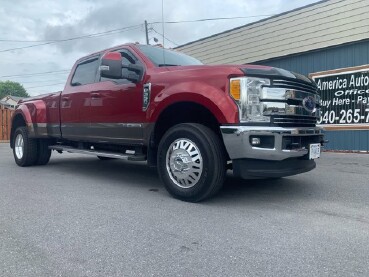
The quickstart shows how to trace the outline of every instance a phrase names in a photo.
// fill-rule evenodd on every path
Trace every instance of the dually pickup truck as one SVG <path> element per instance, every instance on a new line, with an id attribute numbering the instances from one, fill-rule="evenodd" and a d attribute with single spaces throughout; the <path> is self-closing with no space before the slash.
<path id="1" fill-rule="evenodd" d="M 185 201 L 196 202 L 207 198 L 218 192 L 224 181 L 227 169 L 232 169 L 234 175 L 244 179 L 267 178 L 278 178 L 310 171 L 316 167 L 315 159 L 320 156 L 320 149 L 324 142 L 322 131 L 316 124 L 320 111 L 320 99 L 317 86 L 311 79 L 282 69 L 255 65 L 203 65 L 196 59 L 178 52 L 148 45 L 126 44 L 89 55 L 78 60 L 73 67 L 63 91 L 29 98 L 20 103 L 13 116 L 10 142 L 16 163 L 20 166 L 44 165 L 49 162 L 51 151 L 89 154 L 97 156 L 100 160 L 119 159 L 134 161 L 147 161 L 148 165 L 157 167 L 160 178 L 171 195 Z"/>

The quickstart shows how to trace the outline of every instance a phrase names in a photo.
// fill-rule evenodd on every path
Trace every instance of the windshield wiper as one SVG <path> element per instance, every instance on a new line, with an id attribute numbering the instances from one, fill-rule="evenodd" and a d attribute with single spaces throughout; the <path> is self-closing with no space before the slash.
<path id="1" fill-rule="evenodd" d="M 172 64 L 158 64 L 159 67 L 174 66 L 178 66 L 180 65 Z"/>

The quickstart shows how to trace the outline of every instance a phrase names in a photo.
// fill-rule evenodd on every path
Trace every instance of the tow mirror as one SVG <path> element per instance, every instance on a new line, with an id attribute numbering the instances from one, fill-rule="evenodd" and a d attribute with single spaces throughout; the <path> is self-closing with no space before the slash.
<path id="1" fill-rule="evenodd" d="M 122 77 L 135 83 L 139 82 L 141 80 L 144 70 L 143 66 L 136 64 L 131 64 L 129 65 L 122 65 L 123 69 L 127 69 L 128 70 L 123 70 Z"/>
<path id="2" fill-rule="evenodd" d="M 109 52 L 103 55 L 101 65 L 99 68 L 101 77 L 109 78 L 114 79 L 121 79 L 122 77 L 122 58 L 120 53 L 118 52 Z"/>

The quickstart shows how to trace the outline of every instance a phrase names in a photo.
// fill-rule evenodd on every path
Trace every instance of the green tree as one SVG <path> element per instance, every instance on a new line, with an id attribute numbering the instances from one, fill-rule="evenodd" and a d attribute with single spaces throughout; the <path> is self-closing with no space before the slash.
<path id="1" fill-rule="evenodd" d="M 0 99 L 1 99 L 8 95 L 16 96 L 21 97 L 29 97 L 29 95 L 25 89 L 20 83 L 11 81 L 0 81 Z"/>

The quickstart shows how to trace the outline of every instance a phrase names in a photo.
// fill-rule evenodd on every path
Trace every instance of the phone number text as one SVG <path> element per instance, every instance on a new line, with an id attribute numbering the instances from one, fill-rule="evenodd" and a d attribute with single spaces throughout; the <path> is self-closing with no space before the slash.
<path id="1" fill-rule="evenodd" d="M 343 124 L 364 123 L 369 123 L 369 108 L 368 108 L 364 111 L 360 109 L 350 109 L 346 110 L 336 111 L 333 110 L 324 112 L 318 121 L 318 124 Z"/>

